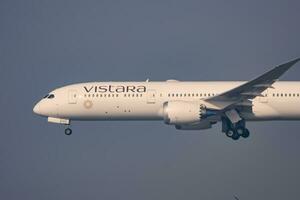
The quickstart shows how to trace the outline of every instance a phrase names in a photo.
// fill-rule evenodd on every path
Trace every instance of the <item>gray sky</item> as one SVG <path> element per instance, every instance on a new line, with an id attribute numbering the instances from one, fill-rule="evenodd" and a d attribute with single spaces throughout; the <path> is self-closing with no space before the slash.
<path id="1" fill-rule="evenodd" d="M 234 194 L 242 200 L 253 199 L 299 199 L 300 159 L 299 155 L 300 147 L 299 122 L 261 122 L 248 124 L 252 134 L 249 139 L 235 142 L 221 134 L 219 124 L 210 130 L 198 132 L 178 131 L 162 122 L 76 122 L 72 125 L 74 133 L 71 137 L 64 136 L 64 126 L 47 123 L 45 119 L 33 115 L 32 106 L 47 92 L 57 87 L 75 82 L 120 80 L 163 80 L 174 78 L 181 80 L 249 80 L 276 65 L 300 56 L 299 35 L 300 1 L 259 0 L 245 1 L 163 1 L 86 1 L 63 1 L 26 1 L 0 0 L 0 87 L 1 91 L 0 104 L 1 108 L 0 123 L 1 127 L 0 154 L 0 199 L 10 200 L 61 199 L 128 199 L 133 200 L 176 199 L 233 199 Z M 284 80 L 300 80 L 300 66 L 298 64 L 283 77 Z"/>

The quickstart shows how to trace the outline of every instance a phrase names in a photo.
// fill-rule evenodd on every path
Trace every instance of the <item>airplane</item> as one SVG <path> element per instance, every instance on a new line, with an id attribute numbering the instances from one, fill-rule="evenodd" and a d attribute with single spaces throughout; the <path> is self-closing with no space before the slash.
<path id="1" fill-rule="evenodd" d="M 228 137 L 234 140 L 242 138 L 249 138 L 250 132 L 246 126 L 246 121 L 289 120 L 300 120 L 300 81 L 278 81 L 279 78 L 289 69 L 300 60 L 299 58 L 278 66 L 256 78 L 250 81 L 212 81 L 200 82 L 192 81 L 186 82 L 174 80 L 169 80 L 161 82 L 153 82 L 148 80 L 143 82 L 95 82 L 81 83 L 69 85 L 53 90 L 41 99 L 33 108 L 33 112 L 41 116 L 47 117 L 48 122 L 66 125 L 65 134 L 70 136 L 72 133 L 70 126 L 71 121 L 84 120 L 159 120 L 180 130 L 199 130 L 208 129 L 218 122 L 222 123 L 222 131 Z"/>

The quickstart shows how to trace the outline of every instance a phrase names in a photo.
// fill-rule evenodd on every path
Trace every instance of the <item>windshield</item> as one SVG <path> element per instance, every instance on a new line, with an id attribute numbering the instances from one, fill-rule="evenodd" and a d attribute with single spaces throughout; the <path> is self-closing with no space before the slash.
<path id="1" fill-rule="evenodd" d="M 47 99 L 52 99 L 56 96 L 53 94 L 48 94 L 43 97 L 44 99 L 49 98 Z"/>
<path id="2" fill-rule="evenodd" d="M 48 99 L 53 99 L 55 97 L 54 94 L 50 94 L 48 97 Z"/>

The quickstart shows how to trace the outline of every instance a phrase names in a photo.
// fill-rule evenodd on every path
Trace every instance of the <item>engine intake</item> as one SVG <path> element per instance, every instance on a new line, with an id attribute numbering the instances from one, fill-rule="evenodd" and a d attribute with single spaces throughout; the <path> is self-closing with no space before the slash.
<path id="1" fill-rule="evenodd" d="M 199 122 L 203 119 L 207 118 L 208 116 L 215 115 L 215 112 L 213 111 L 208 110 L 204 104 L 200 102 L 175 101 L 171 101 L 169 102 L 165 102 L 163 106 L 163 112 L 164 122 L 167 124 L 179 125 L 186 124 L 190 124 Z"/>

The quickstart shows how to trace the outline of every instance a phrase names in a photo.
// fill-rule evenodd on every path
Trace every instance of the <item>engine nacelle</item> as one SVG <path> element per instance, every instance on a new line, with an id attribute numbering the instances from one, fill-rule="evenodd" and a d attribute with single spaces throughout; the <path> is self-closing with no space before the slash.
<path id="1" fill-rule="evenodd" d="M 172 101 L 164 103 L 163 109 L 163 113 L 164 121 L 167 124 L 179 125 L 188 124 L 193 124 L 201 121 L 205 116 L 207 112 L 206 106 L 205 105 L 198 102 L 177 101 Z"/>

